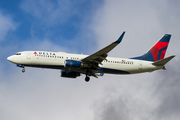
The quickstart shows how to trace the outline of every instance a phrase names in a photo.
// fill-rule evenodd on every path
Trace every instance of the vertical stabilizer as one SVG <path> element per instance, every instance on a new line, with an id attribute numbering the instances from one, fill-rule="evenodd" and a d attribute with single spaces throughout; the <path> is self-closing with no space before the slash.
<path id="1" fill-rule="evenodd" d="M 132 58 L 130 59 L 136 59 L 150 61 L 156 62 L 157 61 L 164 59 L 164 57 L 166 53 L 167 48 L 170 40 L 171 36 L 170 34 L 165 34 L 150 50 L 145 54 L 141 56 Z"/>

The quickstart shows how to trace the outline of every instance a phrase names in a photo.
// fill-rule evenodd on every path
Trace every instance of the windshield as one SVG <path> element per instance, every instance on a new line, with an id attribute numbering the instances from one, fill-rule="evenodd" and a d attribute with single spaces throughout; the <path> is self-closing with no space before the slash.
<path id="1" fill-rule="evenodd" d="M 17 53 L 14 55 L 21 55 L 21 53 Z"/>

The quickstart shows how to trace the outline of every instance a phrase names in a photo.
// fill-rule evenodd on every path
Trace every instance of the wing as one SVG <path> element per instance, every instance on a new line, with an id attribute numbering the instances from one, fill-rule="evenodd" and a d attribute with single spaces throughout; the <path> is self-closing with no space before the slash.
<path id="1" fill-rule="evenodd" d="M 90 55 L 87 57 L 81 60 L 82 62 L 86 63 L 95 64 L 92 66 L 96 65 L 94 66 L 98 66 L 98 64 L 103 64 L 101 63 L 105 58 L 106 60 L 107 55 L 108 57 L 107 53 L 109 52 L 121 42 L 125 33 L 125 30 L 118 39 L 114 42 L 102 49 L 98 51 L 91 55 Z"/>

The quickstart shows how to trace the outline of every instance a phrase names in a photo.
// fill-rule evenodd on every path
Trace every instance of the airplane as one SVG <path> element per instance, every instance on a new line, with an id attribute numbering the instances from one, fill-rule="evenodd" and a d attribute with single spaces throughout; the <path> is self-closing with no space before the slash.
<path id="1" fill-rule="evenodd" d="M 98 76 L 102 76 L 107 73 L 108 74 L 134 74 L 148 72 L 152 72 L 156 70 L 163 69 L 165 70 L 165 64 L 169 62 L 171 59 L 175 57 L 175 55 L 169 56 L 171 57 L 164 58 L 166 52 L 171 36 L 170 34 L 165 34 L 148 52 L 143 55 L 137 57 L 129 58 L 122 58 L 108 57 L 108 53 L 120 43 L 124 37 L 125 31 L 124 31 L 117 40 L 109 45 L 98 51 L 90 55 L 77 54 L 73 54 L 64 52 L 58 52 L 36 51 L 25 51 L 19 52 L 14 55 L 8 57 L 7 60 L 15 64 L 19 67 L 23 68 L 22 70 L 23 74 L 25 71 L 25 67 L 32 67 L 43 68 L 56 69 L 61 70 L 61 77 L 71 78 L 75 78 L 81 76 L 81 74 L 85 74 L 85 80 L 87 83 L 90 79 L 90 75 L 91 76 L 98 78 Z"/>

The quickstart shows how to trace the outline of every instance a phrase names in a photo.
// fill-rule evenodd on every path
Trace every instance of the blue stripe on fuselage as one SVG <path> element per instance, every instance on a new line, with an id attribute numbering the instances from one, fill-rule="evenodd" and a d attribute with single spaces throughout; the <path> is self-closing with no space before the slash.
<path id="1" fill-rule="evenodd" d="M 98 70 L 100 70 L 104 73 L 118 74 L 130 74 L 130 73 L 125 71 L 119 70 L 114 69 L 106 68 L 99 67 Z"/>

